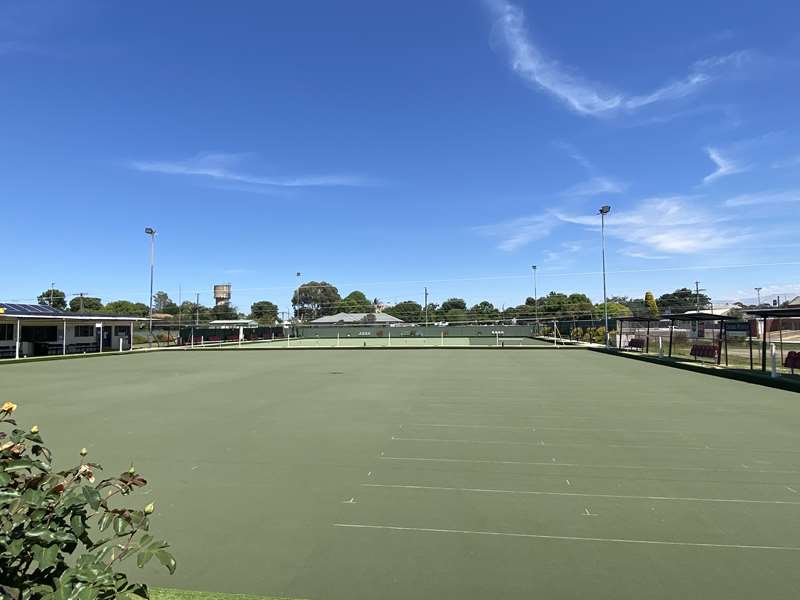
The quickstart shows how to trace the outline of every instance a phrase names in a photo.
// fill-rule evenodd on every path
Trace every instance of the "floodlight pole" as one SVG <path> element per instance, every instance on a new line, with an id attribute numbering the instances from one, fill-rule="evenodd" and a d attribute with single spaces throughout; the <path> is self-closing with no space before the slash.
<path id="1" fill-rule="evenodd" d="M 145 233 L 150 236 L 150 290 L 149 303 L 148 348 L 152 348 L 152 337 L 153 315 L 153 294 L 154 272 L 154 260 L 155 240 L 156 230 L 151 227 L 145 227 Z"/>
<path id="2" fill-rule="evenodd" d="M 608 313 L 608 303 L 606 279 L 605 239 L 604 224 L 605 215 L 610 212 L 611 206 L 605 205 L 598 210 L 601 217 L 601 232 L 602 254 L 603 287 L 604 303 L 604 316 L 605 328 L 604 337 L 606 349 L 609 347 Z"/>
<path id="3" fill-rule="evenodd" d="M 424 307 L 425 315 L 425 324 L 427 327 L 428 323 L 428 290 L 426 286 L 424 289 L 424 303 L 425 309 Z"/>
<path id="4" fill-rule="evenodd" d="M 532 265 L 534 292 L 535 317 L 537 325 L 537 334 L 538 332 L 538 320 L 539 316 L 538 311 L 538 302 L 537 279 L 537 265 Z"/>

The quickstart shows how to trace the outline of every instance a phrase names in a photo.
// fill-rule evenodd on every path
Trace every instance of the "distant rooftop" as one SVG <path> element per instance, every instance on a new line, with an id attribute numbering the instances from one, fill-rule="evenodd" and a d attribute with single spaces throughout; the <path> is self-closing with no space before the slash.
<path id="1" fill-rule="evenodd" d="M 316 325 L 325 324 L 331 325 L 336 324 L 364 324 L 375 323 L 379 324 L 396 323 L 401 323 L 405 321 L 385 313 L 347 313 L 341 312 L 336 314 L 322 317 L 309 322 Z"/>

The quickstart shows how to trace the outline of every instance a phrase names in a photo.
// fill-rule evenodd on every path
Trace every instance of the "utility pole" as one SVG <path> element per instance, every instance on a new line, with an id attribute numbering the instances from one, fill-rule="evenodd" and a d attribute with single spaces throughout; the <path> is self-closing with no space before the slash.
<path id="1" fill-rule="evenodd" d="M 297 306 L 299 306 L 301 302 L 300 301 L 300 289 L 301 285 L 300 283 L 300 279 L 302 275 L 301 272 L 296 272 L 297 282 L 296 294 L 297 296 Z M 299 321 L 298 320 L 298 310 L 294 309 L 295 314 L 294 315 L 295 325 L 297 325 Z"/>
<path id="2" fill-rule="evenodd" d="M 699 287 L 700 283 L 699 281 L 695 281 L 696 293 L 696 310 L 699 314 L 700 310 L 700 292 L 703 292 L 707 290 L 700 288 Z"/>
<path id="3" fill-rule="evenodd" d="M 51 282 L 50 295 L 50 306 L 53 307 L 54 295 L 54 282 Z"/>
<path id="4" fill-rule="evenodd" d="M 537 265 L 532 265 L 534 292 L 535 319 L 538 327 L 538 320 L 539 316 L 538 311 L 538 301 L 537 278 Z"/>
<path id="5" fill-rule="evenodd" d="M 761 303 L 761 298 L 760 293 L 763 288 L 761 287 L 756 287 L 754 288 L 757 293 L 757 307 L 760 307 Z"/>
<path id="6" fill-rule="evenodd" d="M 199 307 L 200 309 L 199 300 L 199 293 L 196 293 L 195 317 L 195 326 L 199 325 Z"/>
<path id="7" fill-rule="evenodd" d="M 426 286 L 424 289 L 424 300 L 425 322 L 426 327 L 428 324 L 428 290 Z"/>

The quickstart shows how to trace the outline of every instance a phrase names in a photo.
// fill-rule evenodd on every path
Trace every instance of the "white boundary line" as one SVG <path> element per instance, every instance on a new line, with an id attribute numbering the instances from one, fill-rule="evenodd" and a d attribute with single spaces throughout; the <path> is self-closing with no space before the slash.
<path id="1" fill-rule="evenodd" d="M 581 432 L 601 432 L 635 434 L 671 434 L 693 436 L 720 435 L 746 435 L 756 433 L 751 431 L 743 432 L 727 431 L 715 433 L 711 432 L 659 429 L 648 429 L 596 428 L 537 426 L 536 425 L 524 426 L 491 425 L 481 424 L 455 424 L 433 423 L 406 423 L 404 427 L 437 428 L 476 429 L 516 430 L 525 431 L 558 431 Z M 534 417 L 528 419 L 545 418 L 561 418 L 559 417 Z M 775 432 L 763 432 L 769 435 L 775 435 Z M 778 433 L 786 435 L 785 431 Z"/>
<path id="2" fill-rule="evenodd" d="M 691 547 L 727 549 L 766 550 L 783 551 L 800 551 L 800 547 L 782 546 L 726 544 L 676 541 L 588 537 L 564 536 L 511 532 L 471 530 L 462 530 L 395 526 L 348 523 L 334 523 L 333 527 L 346 528 L 380 530 L 412 532 L 494 536 L 566 541 L 613 543 L 655 545 Z"/>
<path id="3" fill-rule="evenodd" d="M 588 464 L 556 462 L 554 458 L 552 462 L 476 459 L 444 458 L 410 457 L 380 456 L 380 460 L 408 461 L 417 462 L 433 462 L 479 464 L 512 465 L 557 467 L 569 467 L 595 469 L 599 468 L 608 469 L 646 470 L 657 471 L 662 470 L 681 471 L 722 472 L 784 474 L 800 475 L 800 471 L 788 470 L 771 470 L 744 468 L 733 469 L 729 468 L 718 468 L 662 465 L 628 465 L 618 464 L 614 465 L 602 464 Z"/>
<path id="4" fill-rule="evenodd" d="M 453 438 L 417 438 L 392 436 L 391 441 L 471 444 L 484 445 L 503 445 L 560 448 L 593 448 L 600 447 L 624 449 L 657 449 L 672 450 L 730 452 L 774 453 L 797 454 L 800 450 L 778 449 L 742 449 L 726 447 L 700 446 L 658 445 L 628 444 L 602 444 L 580 443 L 554 443 L 541 440 L 537 442 L 512 440 L 476 440 Z"/>
<path id="5" fill-rule="evenodd" d="M 393 484 L 377 484 L 363 483 L 360 487 L 404 489 L 428 491 L 444 491 L 517 495 L 548 496 L 557 496 L 595 498 L 622 499 L 648 500 L 655 501 L 675 501 L 721 503 L 763 504 L 770 505 L 800 505 L 800 501 L 762 500 L 685 497 L 653 496 L 603 494 L 541 491 L 470 488 Z"/>

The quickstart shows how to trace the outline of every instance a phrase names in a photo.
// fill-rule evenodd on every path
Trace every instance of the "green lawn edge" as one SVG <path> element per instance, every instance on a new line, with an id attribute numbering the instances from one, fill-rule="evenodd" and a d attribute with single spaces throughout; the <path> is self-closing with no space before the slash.
<path id="1" fill-rule="evenodd" d="M 302 600 L 283 597 L 266 596 L 213 592 L 206 592 L 174 589 L 170 588 L 150 588 L 150 595 L 152 600 L 253 600 Z"/>

